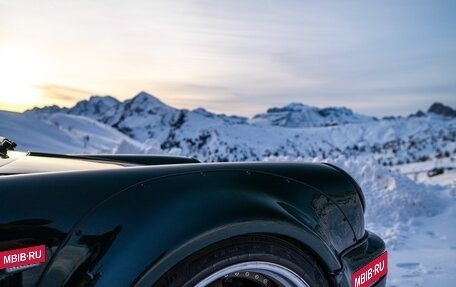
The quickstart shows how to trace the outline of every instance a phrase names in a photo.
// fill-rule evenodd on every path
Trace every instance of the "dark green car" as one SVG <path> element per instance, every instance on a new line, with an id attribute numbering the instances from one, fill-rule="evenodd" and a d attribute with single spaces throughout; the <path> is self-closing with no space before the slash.
<path id="1" fill-rule="evenodd" d="M 224 287 L 257 286 L 273 287 L 286 286 L 385 286 L 387 269 L 385 243 L 376 235 L 364 229 L 364 199 L 361 189 L 349 175 L 337 167 L 327 164 L 281 163 L 200 163 L 194 159 L 181 157 L 137 155 L 62 155 L 7 151 L 0 159 L 0 286 L 167 286 Z"/>

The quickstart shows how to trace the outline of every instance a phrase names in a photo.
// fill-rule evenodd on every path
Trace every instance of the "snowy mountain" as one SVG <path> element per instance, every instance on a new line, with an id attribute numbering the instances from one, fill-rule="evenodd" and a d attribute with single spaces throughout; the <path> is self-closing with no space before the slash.
<path id="1" fill-rule="evenodd" d="M 35 111 L 22 114 L 4 111 L 0 111 L 0 133 L 16 142 L 19 150 L 23 150 L 38 151 L 56 153 L 128 153 L 162 153 L 159 147 L 150 143 L 145 145 L 132 139 L 113 128 L 90 118 L 82 116 L 71 115 L 63 112 L 52 112 L 48 114 L 37 114 L 35 109 Z"/>
<path id="2" fill-rule="evenodd" d="M 160 149 L 162 152 L 196 157 L 204 161 L 242 161 L 286 157 L 308 159 L 318 157 L 322 159 L 331 159 L 342 155 L 347 158 L 372 157 L 380 164 L 388 166 L 424 161 L 436 158 L 454 158 L 456 154 L 456 119 L 452 117 L 451 108 L 437 103 L 432 105 L 427 113 L 420 112 L 410 117 L 390 117 L 379 120 L 372 117 L 357 114 L 345 107 L 316 108 L 297 103 L 270 109 L 249 119 L 243 117 L 215 114 L 200 108 L 193 110 L 177 109 L 164 103 L 152 95 L 142 91 L 131 99 L 121 102 L 111 97 L 102 97 L 96 96 L 78 103 L 70 109 L 60 109 L 54 106 L 27 112 L 22 116 L 32 117 L 54 126 L 81 142 L 78 146 L 84 146 L 87 137 L 95 139 L 94 133 L 87 129 L 89 120 L 111 133 L 116 132 L 115 139 L 116 144 L 103 145 L 102 152 L 119 152 L 115 145 L 127 139 L 134 146 L 137 153 Z M 64 124 L 72 119 L 72 130 L 65 129 Z M 84 152 L 100 152 L 94 146 Z M 18 141 L 16 134 L 10 135 L 6 135 Z"/>
<path id="3" fill-rule="evenodd" d="M 26 111 L 26 113 L 37 114 L 47 114 L 64 113 L 83 116 L 93 119 L 98 120 L 109 110 L 116 105 L 120 103 L 118 100 L 110 96 L 92 96 L 87 100 L 83 100 L 79 102 L 73 107 L 69 109 L 67 108 L 61 108 L 55 105 L 51 106 L 47 106 L 42 108 L 34 108 L 30 110 Z"/>
<path id="4" fill-rule="evenodd" d="M 99 116 L 102 122 L 135 139 L 143 141 L 149 139 L 154 139 L 160 141 L 168 134 L 170 126 L 177 122 L 179 115 L 179 111 L 165 104 L 158 99 L 144 92 L 141 92 L 133 98 L 122 103 L 118 103 L 105 113 Z"/>
<path id="5" fill-rule="evenodd" d="M 435 114 L 453 118 L 456 117 L 456 110 L 455 110 L 448 106 L 446 106 L 441 103 L 433 103 L 428 110 L 428 113 L 433 113 Z"/>
<path id="6" fill-rule="evenodd" d="M 52 114 L 60 112 L 64 113 L 68 112 L 68 108 L 62 108 L 56 105 L 51 105 L 53 106 L 47 106 L 39 108 L 38 107 L 34 107 L 33 109 L 25 111 L 25 113 L 33 114 L 37 114 L 37 115 L 41 114 L 45 115 L 48 114 Z"/>
<path id="7" fill-rule="evenodd" d="M 191 111 L 183 109 L 182 110 L 176 109 L 165 104 L 155 97 L 145 92 L 141 92 L 132 99 L 116 105 L 100 117 L 100 121 L 117 129 L 123 133 L 137 140 L 144 141 L 152 139 L 161 143 L 165 148 L 171 137 L 173 138 L 177 130 L 181 130 L 184 125 L 187 129 L 189 125 L 196 129 L 200 126 L 216 126 L 225 123 L 229 124 L 246 123 L 247 119 L 240 117 L 213 114 L 201 108 Z"/>
<path id="8" fill-rule="evenodd" d="M 331 126 L 342 124 L 353 123 L 369 122 L 374 120 L 375 118 L 353 113 L 350 109 L 343 107 L 340 108 L 332 107 L 320 109 L 316 107 L 312 107 L 298 103 L 292 103 L 288 105 L 277 109 L 277 107 L 268 109 L 266 113 L 259 114 L 254 116 L 251 122 L 254 124 L 263 125 L 270 125 L 295 128 L 302 127 Z"/>
<path id="9" fill-rule="evenodd" d="M 98 120 L 109 110 L 120 102 L 118 100 L 110 96 L 93 96 L 88 100 L 84 100 L 77 103 L 73 108 L 69 109 L 67 113 L 75 115 L 80 115 L 88 117 L 93 119 Z"/>

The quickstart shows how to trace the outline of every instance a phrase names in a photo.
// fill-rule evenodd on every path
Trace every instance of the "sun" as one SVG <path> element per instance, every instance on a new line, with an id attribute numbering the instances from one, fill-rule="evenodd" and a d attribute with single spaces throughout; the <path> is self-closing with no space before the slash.
<path id="1" fill-rule="evenodd" d="M 47 67 L 46 63 L 40 57 L 29 52 L 23 51 L 17 49 L 5 48 L 0 47 L 0 110 L 24 111 L 24 109 L 39 105 L 43 98 L 43 93 L 39 87 L 43 82 Z"/>

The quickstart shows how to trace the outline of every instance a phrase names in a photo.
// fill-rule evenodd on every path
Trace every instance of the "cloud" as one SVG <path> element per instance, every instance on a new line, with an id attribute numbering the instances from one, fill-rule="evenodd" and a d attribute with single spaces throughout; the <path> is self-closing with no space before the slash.
<path id="1" fill-rule="evenodd" d="M 200 106 L 222 112 L 251 114 L 262 111 L 271 106 L 281 106 L 296 101 L 318 106 L 343 105 L 359 109 L 361 113 L 391 114 L 391 103 L 398 103 L 397 113 L 406 114 L 416 111 L 416 105 L 433 101 L 454 102 L 456 65 L 456 23 L 454 16 L 455 1 L 443 0 L 438 3 L 405 1 L 400 4 L 390 0 L 380 2 L 340 1 L 323 2 L 275 0 L 229 1 L 191 0 L 182 2 L 141 0 L 134 4 L 117 0 L 115 5 L 108 5 L 100 1 L 81 1 L 76 5 L 61 1 L 42 0 L 37 7 L 13 1 L 2 8 L 0 45 L 3 38 L 46 52 L 59 69 L 49 73 L 58 76 L 47 79 L 52 83 L 65 82 L 64 86 L 53 84 L 41 86 L 48 99 L 68 103 L 87 97 L 94 92 L 73 87 L 86 87 L 90 90 L 102 91 L 124 99 L 133 96 L 135 91 L 146 90 L 178 107 L 193 108 Z"/>
<path id="2" fill-rule="evenodd" d="M 90 91 L 84 90 L 77 88 L 59 85 L 53 84 L 44 84 L 42 85 L 37 85 L 36 87 L 44 92 L 45 97 L 53 101 L 64 102 L 72 102 L 77 101 L 83 98 L 87 98 L 89 95 L 93 95 L 94 93 Z"/>

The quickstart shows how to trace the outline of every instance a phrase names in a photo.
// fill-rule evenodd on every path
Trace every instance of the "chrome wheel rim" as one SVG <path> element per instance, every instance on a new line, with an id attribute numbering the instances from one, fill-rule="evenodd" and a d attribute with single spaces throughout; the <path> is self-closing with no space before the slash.
<path id="1" fill-rule="evenodd" d="M 270 287 L 310 287 L 310 285 L 301 277 L 293 271 L 281 265 L 269 262 L 255 261 L 249 261 L 251 262 L 246 262 L 235 264 L 214 272 L 199 282 L 193 287 L 235 287 L 239 286 Z"/>

